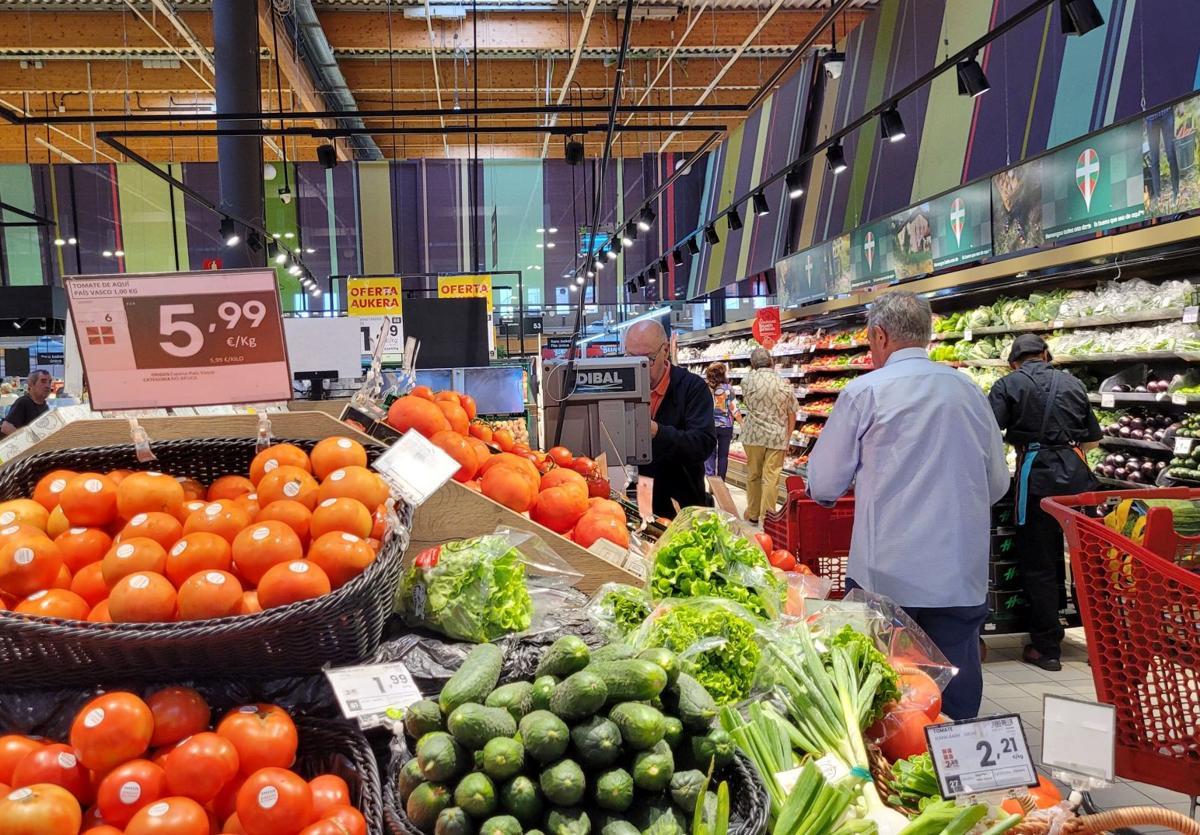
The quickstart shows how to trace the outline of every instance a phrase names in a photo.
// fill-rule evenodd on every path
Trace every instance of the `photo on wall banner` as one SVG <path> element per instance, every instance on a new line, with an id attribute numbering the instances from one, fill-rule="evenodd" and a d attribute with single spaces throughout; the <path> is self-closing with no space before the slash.
<path id="1" fill-rule="evenodd" d="M 1143 145 L 1145 176 L 1145 198 L 1147 214 L 1155 218 L 1200 208 L 1200 165 L 1198 161 L 1197 133 L 1200 129 L 1200 97 L 1195 97 L 1151 114 L 1143 120 Z"/>

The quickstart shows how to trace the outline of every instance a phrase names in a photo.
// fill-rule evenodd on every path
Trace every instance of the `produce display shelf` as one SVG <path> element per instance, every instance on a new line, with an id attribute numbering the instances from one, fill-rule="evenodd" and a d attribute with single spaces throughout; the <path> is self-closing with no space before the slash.
<path id="1" fill-rule="evenodd" d="M 1056 356 L 1052 362 L 1056 365 L 1080 364 L 1109 362 L 1172 361 L 1200 362 L 1200 353 L 1196 353 L 1173 351 L 1149 351 L 1140 352 L 1097 353 L 1093 354 Z"/>
<path id="2" fill-rule="evenodd" d="M 722 362 L 745 360 L 749 359 L 749 353 L 742 354 L 734 354 L 688 359 L 678 361 L 682 365 L 691 365 L 706 364 L 719 361 Z M 776 357 L 785 356 L 792 356 L 810 353 L 814 352 L 815 348 L 811 346 L 804 347 L 776 352 L 772 352 L 772 356 Z"/>
<path id="3" fill-rule="evenodd" d="M 1141 404 L 1192 405 L 1200 403 L 1200 395 L 1184 395 L 1186 402 L 1178 403 L 1173 399 L 1174 395 L 1167 393 L 1159 393 L 1107 392 L 1101 393 L 1089 391 L 1088 398 L 1091 403 L 1101 404 L 1104 395 L 1112 396 L 1114 404 Z"/>
<path id="4" fill-rule="evenodd" d="M 829 413 L 814 411 L 800 410 L 797 414 L 797 420 L 819 419 L 823 420 L 829 418 Z"/>
<path id="5" fill-rule="evenodd" d="M 810 365 L 801 366 L 801 375 L 814 374 L 841 374 L 851 372 L 868 372 L 874 370 L 873 366 L 867 365 L 816 366 Z"/>
<path id="6" fill-rule="evenodd" d="M 835 345 L 819 346 L 814 349 L 815 352 L 836 352 L 867 348 L 868 344 L 864 342 L 856 342 L 844 343 Z"/>
<path id="7" fill-rule="evenodd" d="M 1172 448 L 1158 442 L 1141 440 L 1130 438 L 1125 438 L 1114 436 L 1104 436 L 1100 442 L 1101 446 L 1108 447 L 1121 447 L 1134 448 L 1166 453 L 1172 453 Z"/>
<path id="8" fill-rule="evenodd" d="M 972 336 L 1011 334 L 1034 332 L 1048 332 L 1057 330 L 1112 326 L 1181 319 L 1183 312 L 1183 308 L 1167 308 L 1167 309 L 1109 316 L 1100 316 L 1060 319 L 1044 322 L 1034 322 L 1010 326 L 988 326 L 972 329 Z M 963 339 L 964 330 L 933 334 L 932 341 L 951 341 Z"/>

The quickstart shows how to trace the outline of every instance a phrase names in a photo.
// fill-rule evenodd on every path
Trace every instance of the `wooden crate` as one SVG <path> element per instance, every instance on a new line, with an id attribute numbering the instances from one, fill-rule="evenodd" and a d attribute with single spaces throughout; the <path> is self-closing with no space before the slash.
<path id="1" fill-rule="evenodd" d="M 456 482 L 449 481 L 415 511 L 409 554 L 414 555 L 425 549 L 447 541 L 492 533 L 498 526 L 534 533 L 560 557 L 584 576 L 574 585 L 586 594 L 591 594 L 606 582 L 617 582 L 641 586 L 642 579 L 625 568 L 615 564 L 486 497 Z"/>

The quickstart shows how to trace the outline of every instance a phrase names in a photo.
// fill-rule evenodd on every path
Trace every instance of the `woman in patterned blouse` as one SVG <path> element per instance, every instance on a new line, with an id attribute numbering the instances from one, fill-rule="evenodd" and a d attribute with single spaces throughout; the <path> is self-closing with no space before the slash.
<path id="1" fill-rule="evenodd" d="M 745 419 L 742 425 L 741 438 L 747 458 L 748 471 L 746 519 L 756 525 L 764 513 L 774 510 L 778 499 L 778 482 L 782 469 L 785 455 L 796 421 L 798 402 L 794 388 L 773 369 L 773 359 L 768 351 L 760 347 L 753 350 L 750 357 L 751 372 L 742 380 L 742 401 L 745 407 Z"/>
<path id="2" fill-rule="evenodd" d="M 724 480 L 727 472 L 729 448 L 733 435 L 733 426 L 735 421 L 740 422 L 742 417 L 738 409 L 732 387 L 728 384 L 726 367 L 723 363 L 717 362 L 709 365 L 705 371 L 705 377 L 713 397 L 714 405 L 714 426 L 717 438 L 717 447 L 707 460 L 705 466 L 706 476 L 716 476 Z"/>

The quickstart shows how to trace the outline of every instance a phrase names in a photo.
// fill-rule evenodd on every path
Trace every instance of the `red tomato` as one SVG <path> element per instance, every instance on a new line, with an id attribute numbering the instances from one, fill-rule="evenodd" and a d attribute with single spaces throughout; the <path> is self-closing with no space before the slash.
<path id="1" fill-rule="evenodd" d="M 334 819 L 321 819 L 300 831 L 297 835 L 349 835 L 349 832 L 341 822 Z"/>
<path id="2" fill-rule="evenodd" d="M 769 555 L 775 550 L 772 537 L 768 534 L 764 533 L 756 533 L 754 536 L 757 542 L 763 550 L 764 554 Z"/>
<path id="3" fill-rule="evenodd" d="M 233 743 L 238 753 L 241 774 L 250 776 L 260 769 L 268 767 L 288 768 L 293 764 L 298 744 L 296 727 L 286 712 L 274 705 L 259 704 L 243 706 L 227 714 L 218 726 L 216 732 Z"/>
<path id="4" fill-rule="evenodd" d="M 348 805 L 352 802 L 348 785 L 342 778 L 332 774 L 323 774 L 310 781 L 309 786 L 312 793 L 314 815 L 318 817 L 324 817 L 324 813 L 328 808 L 343 804 Z"/>
<path id="5" fill-rule="evenodd" d="M 898 684 L 901 694 L 900 704 L 902 709 L 920 709 L 932 720 L 936 720 L 941 711 L 942 701 L 942 694 L 934 680 L 922 671 L 913 669 L 900 675 Z"/>
<path id="6" fill-rule="evenodd" d="M 1028 789 L 1028 793 L 1033 799 L 1037 809 L 1046 809 L 1058 805 L 1062 800 L 1062 796 L 1057 787 L 1048 779 L 1039 773 L 1038 778 L 1039 786 Z M 1001 809 L 1010 814 L 1023 813 L 1017 798 L 1011 798 L 1001 803 Z"/>
<path id="7" fill-rule="evenodd" d="M 878 729 L 881 737 L 880 747 L 885 757 L 891 762 L 926 752 L 928 748 L 924 730 L 926 726 L 933 723 L 922 710 L 892 710 L 868 730 L 868 734 L 874 736 L 873 730 Z"/>
<path id="8" fill-rule="evenodd" d="M 195 735 L 185 740 L 169 753 L 166 759 L 165 772 L 168 787 L 172 794 L 189 797 L 201 803 L 206 803 L 216 798 L 224 786 L 238 775 L 239 763 L 237 750 L 230 740 L 211 732 L 203 732 Z"/>
<path id="9" fill-rule="evenodd" d="M 170 687 L 154 692 L 145 700 L 154 717 L 154 729 L 150 745 L 156 747 L 173 744 L 187 737 L 207 729 L 211 720 L 211 710 L 204 698 L 194 689 L 183 687 Z"/>
<path id="10" fill-rule="evenodd" d="M 12 786 L 12 774 L 17 765 L 28 753 L 43 746 L 43 741 L 20 735 L 6 735 L 0 737 L 0 782 Z"/>
<path id="11" fill-rule="evenodd" d="M 568 448 L 561 446 L 556 446 L 547 451 L 547 455 L 553 461 L 556 466 L 570 468 L 574 461 L 574 457 Z"/>
<path id="12" fill-rule="evenodd" d="M 136 813 L 125 829 L 125 835 L 209 835 L 212 831 L 208 815 L 202 806 L 194 800 L 184 797 L 169 797 L 142 808 Z"/>
<path id="13" fill-rule="evenodd" d="M 595 463 L 590 457 L 575 457 L 570 467 L 585 477 L 591 474 L 597 468 Z"/>
<path id="14" fill-rule="evenodd" d="M 17 789 L 7 794 L 0 802 L 0 821 L 4 824 L 3 835 L 77 835 L 82 825 L 82 815 L 78 801 L 67 790 L 55 785 L 38 784 Z"/>
<path id="15" fill-rule="evenodd" d="M 146 703 L 131 693 L 116 691 L 100 695 L 88 702 L 76 716 L 70 731 L 70 741 L 84 766 L 100 772 L 105 772 L 125 761 L 139 757 L 148 750 L 153 731 L 154 717 Z"/>
<path id="16" fill-rule="evenodd" d="M 12 786 L 19 787 L 40 784 L 52 784 L 66 789 L 82 804 L 86 805 L 92 799 L 93 791 L 87 769 L 79 761 L 71 747 L 63 744 L 49 744 L 32 751 L 23 758 L 14 770 L 12 778 Z"/>
<path id="17" fill-rule="evenodd" d="M 238 792 L 236 813 L 244 828 L 254 835 L 292 835 L 313 821 L 312 794 L 307 783 L 296 774 L 283 768 L 267 767 L 257 771 L 249 777 Z"/>
<path id="18" fill-rule="evenodd" d="M 796 568 L 796 561 L 793 555 L 789 552 L 783 549 L 776 549 L 770 552 L 769 560 L 770 564 L 774 567 L 784 571 L 790 571 Z"/>
<path id="19" fill-rule="evenodd" d="M 228 781 L 209 805 L 215 813 L 219 820 L 224 821 L 235 814 L 237 793 L 246 778 L 239 773 L 232 779 Z"/>
<path id="20" fill-rule="evenodd" d="M 347 835 L 367 835 L 368 830 L 365 818 L 357 809 L 349 805 L 339 805 L 326 810 L 324 820 L 335 821 L 342 826 Z"/>
<path id="21" fill-rule="evenodd" d="M 167 792 L 164 770 L 154 763 L 144 759 L 136 759 L 118 766 L 111 771 L 101 780 L 97 794 L 96 806 L 102 819 L 109 823 L 124 826 L 142 808 L 161 799 Z"/>
<path id="22" fill-rule="evenodd" d="M 101 824 L 82 831 L 81 835 L 123 835 L 122 831 L 116 827 L 105 824 Z"/>

